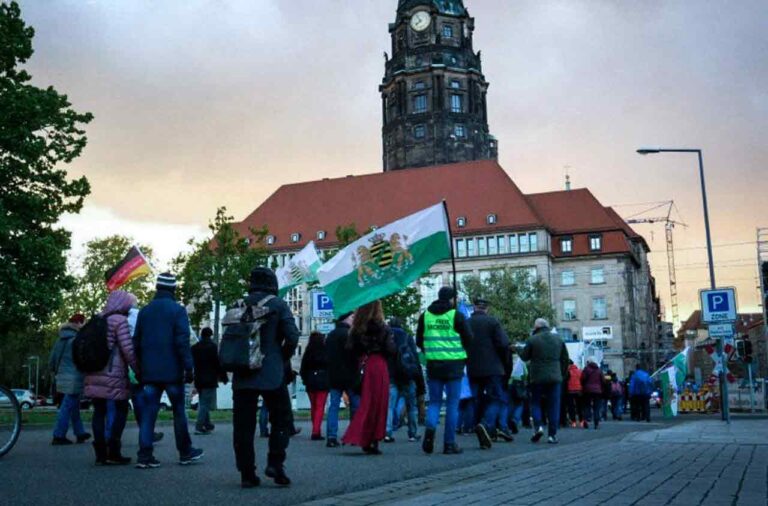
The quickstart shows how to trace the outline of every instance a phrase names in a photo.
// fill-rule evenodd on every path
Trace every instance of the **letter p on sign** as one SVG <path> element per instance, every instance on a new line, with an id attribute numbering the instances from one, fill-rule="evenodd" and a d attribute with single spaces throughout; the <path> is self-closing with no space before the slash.
<path id="1" fill-rule="evenodd" d="M 703 323 L 731 322 L 737 319 L 736 294 L 735 289 L 731 288 L 726 289 L 708 290 L 701 291 L 702 314 Z"/>

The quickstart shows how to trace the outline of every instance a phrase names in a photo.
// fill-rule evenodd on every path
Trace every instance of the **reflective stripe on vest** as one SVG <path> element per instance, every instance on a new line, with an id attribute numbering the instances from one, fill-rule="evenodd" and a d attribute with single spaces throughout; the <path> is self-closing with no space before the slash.
<path id="1" fill-rule="evenodd" d="M 460 335 L 454 328 L 456 310 L 452 310 L 442 315 L 435 315 L 428 311 L 424 312 L 424 346 L 425 356 L 427 361 L 441 360 L 465 360 L 467 356 L 462 344 Z"/>

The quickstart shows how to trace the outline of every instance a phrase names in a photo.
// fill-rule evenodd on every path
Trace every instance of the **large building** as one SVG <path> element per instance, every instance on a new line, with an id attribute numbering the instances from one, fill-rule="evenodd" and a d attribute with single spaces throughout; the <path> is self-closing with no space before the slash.
<path id="1" fill-rule="evenodd" d="M 647 257 L 648 245 L 613 209 L 603 206 L 587 188 L 536 194 L 524 194 L 496 161 L 496 142 L 488 133 L 486 103 L 487 84 L 471 42 L 474 24 L 461 0 L 400 0 L 395 24 L 390 25 L 394 56 L 388 60 L 381 90 L 384 102 L 384 173 L 283 185 L 240 224 L 241 233 L 267 226 L 271 265 L 283 265 L 312 239 L 327 254 L 339 248 L 335 230 L 352 224 L 361 232 L 393 221 L 445 200 L 450 210 L 459 283 L 469 275 L 483 277 L 500 268 L 522 269 L 550 286 L 550 298 L 557 315 L 558 330 L 567 341 L 583 341 L 603 349 L 605 364 L 623 377 L 641 362 L 653 367 L 657 337 L 658 303 Z M 288 298 L 303 333 L 328 324 L 310 303 L 313 294 L 299 287 Z M 434 266 L 417 284 L 425 304 L 434 299 L 440 287 L 450 283 L 451 262 L 444 262 Z"/>

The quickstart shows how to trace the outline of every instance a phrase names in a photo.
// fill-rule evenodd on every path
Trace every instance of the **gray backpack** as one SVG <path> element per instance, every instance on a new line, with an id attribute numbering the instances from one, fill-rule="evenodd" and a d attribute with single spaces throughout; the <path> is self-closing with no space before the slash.
<path id="1" fill-rule="evenodd" d="M 256 306 L 250 305 L 241 300 L 236 303 L 234 307 L 228 310 L 222 322 L 225 329 L 219 348 L 219 360 L 223 369 L 228 372 L 242 372 L 255 371 L 261 369 L 265 355 L 262 353 L 261 330 L 273 310 L 265 306 L 274 296 L 270 295 L 259 301 Z"/>

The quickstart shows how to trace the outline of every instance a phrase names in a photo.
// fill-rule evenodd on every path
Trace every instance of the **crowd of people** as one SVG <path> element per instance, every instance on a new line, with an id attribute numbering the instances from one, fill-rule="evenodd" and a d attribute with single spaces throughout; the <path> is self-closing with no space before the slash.
<path id="1" fill-rule="evenodd" d="M 500 322 L 489 314 L 488 300 L 474 300 L 474 313 L 468 317 L 456 309 L 455 289 L 443 286 L 436 299 L 418 318 L 416 336 L 411 336 L 397 318 L 387 321 L 380 300 L 337 318 L 334 330 L 327 335 L 312 333 L 303 355 L 299 374 L 310 399 L 311 441 L 324 441 L 329 449 L 343 445 L 358 446 L 366 455 L 381 455 L 382 444 L 393 443 L 399 426 L 405 425 L 408 443 L 420 443 L 424 454 L 434 454 L 438 427 L 444 406 L 442 453 L 450 456 L 463 453 L 456 434 L 473 434 L 480 449 L 489 450 L 498 442 L 512 442 L 523 427 L 531 427 L 531 442 L 538 443 L 546 434 L 548 443 L 557 445 L 560 427 L 599 428 L 610 403 L 613 420 L 621 420 L 627 403 L 631 405 L 632 419 L 650 421 L 649 401 L 652 389 L 650 375 L 640 367 L 626 383 L 591 361 L 582 370 L 570 360 L 565 344 L 545 319 L 536 319 L 531 336 L 521 345 L 512 344 Z M 132 459 L 123 455 L 121 442 L 131 402 L 140 433 L 136 468 L 153 469 L 161 466 L 152 449 L 163 435 L 154 431 L 163 391 L 172 405 L 174 433 L 180 464 L 190 464 L 202 459 L 204 451 L 192 445 L 185 408 L 185 384 L 194 383 L 200 399 L 194 435 L 204 436 L 216 429 L 209 418 L 219 383 L 230 381 L 209 328 L 203 329 L 196 345 L 190 346 L 190 326 L 186 310 L 175 299 L 176 279 L 168 273 L 158 276 L 154 300 L 139 310 L 135 296 L 120 290 L 110 293 L 100 317 L 105 320 L 110 359 L 102 371 L 83 374 L 73 365 L 73 341 L 87 320 L 76 314 L 62 328 L 50 360 L 58 391 L 64 394 L 53 436 L 53 445 L 73 444 L 66 436 L 70 422 L 78 444 L 93 439 L 96 465 L 126 465 Z M 295 379 L 290 363 L 300 338 L 291 309 L 279 296 L 275 272 L 263 267 L 252 270 L 245 306 L 263 309 L 258 335 L 258 367 L 234 370 L 231 376 L 233 395 L 233 447 L 243 489 L 259 486 L 254 447 L 257 423 L 262 437 L 270 438 L 265 475 L 284 487 L 291 483 L 284 466 L 291 436 L 296 435 L 289 386 Z M 92 434 L 87 433 L 78 414 L 81 394 L 93 400 Z M 343 436 L 338 433 L 341 404 L 348 404 L 350 422 Z"/>

